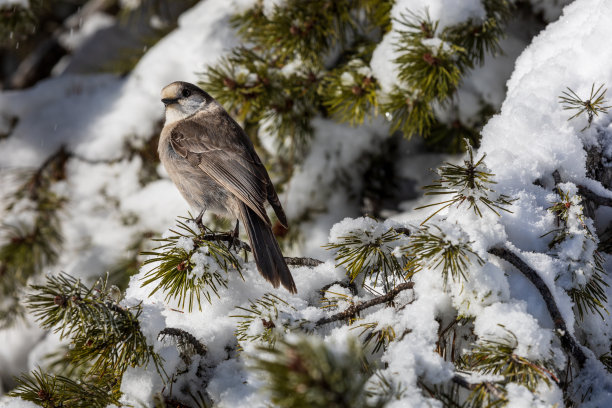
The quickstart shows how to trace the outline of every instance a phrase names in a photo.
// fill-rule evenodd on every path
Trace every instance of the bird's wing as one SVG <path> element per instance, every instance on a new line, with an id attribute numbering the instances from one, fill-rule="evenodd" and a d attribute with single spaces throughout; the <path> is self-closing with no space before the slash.
<path id="1" fill-rule="evenodd" d="M 170 140 L 171 145 L 177 154 L 185 158 L 193 165 L 198 167 L 222 186 L 232 193 L 254 211 L 267 224 L 271 223 L 265 212 L 264 204 L 267 199 L 269 179 L 267 172 L 254 152 L 252 145 L 246 134 L 224 111 L 219 114 L 209 115 L 200 113 L 177 123 L 171 131 Z"/>

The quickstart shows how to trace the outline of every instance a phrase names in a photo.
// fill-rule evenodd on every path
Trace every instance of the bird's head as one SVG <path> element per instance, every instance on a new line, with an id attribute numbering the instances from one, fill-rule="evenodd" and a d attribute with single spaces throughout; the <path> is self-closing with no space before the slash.
<path id="1" fill-rule="evenodd" d="M 166 123 L 174 122 L 185 118 L 192 115 L 198 111 L 205 108 L 215 101 L 210 95 L 195 85 L 186 82 L 178 81 L 170 84 L 163 88 L 161 94 L 161 101 L 165 104 L 166 118 Z"/>

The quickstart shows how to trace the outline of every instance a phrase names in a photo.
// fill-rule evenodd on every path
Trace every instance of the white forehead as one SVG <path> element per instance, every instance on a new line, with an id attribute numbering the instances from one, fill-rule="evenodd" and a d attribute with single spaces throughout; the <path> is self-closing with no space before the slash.
<path id="1" fill-rule="evenodd" d="M 181 90 L 182 88 L 181 84 L 177 82 L 173 82 L 162 89 L 161 94 L 162 99 L 165 98 L 173 98 L 177 96 Z"/>

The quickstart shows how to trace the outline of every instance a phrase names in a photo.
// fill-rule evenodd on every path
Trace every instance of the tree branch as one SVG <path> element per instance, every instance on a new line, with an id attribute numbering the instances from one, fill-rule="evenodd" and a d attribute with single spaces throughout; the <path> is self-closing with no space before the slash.
<path id="1" fill-rule="evenodd" d="M 174 337 L 177 342 L 177 345 L 184 345 L 189 344 L 193 349 L 194 353 L 204 357 L 207 353 L 206 346 L 199 341 L 191 333 L 179 328 L 175 328 L 167 327 L 158 333 L 158 338 L 162 340 L 167 336 Z"/>
<path id="2" fill-rule="evenodd" d="M 516 254 L 504 247 L 493 247 L 488 250 L 489 253 L 498 257 L 508 262 L 514 266 L 537 288 L 544 300 L 555 327 L 555 333 L 559 336 L 563 349 L 569 354 L 575 358 L 581 369 L 586 361 L 586 356 L 580 346 L 570 334 L 565 322 L 550 290 L 546 284 L 534 269 L 529 266 Z"/>
<path id="3" fill-rule="evenodd" d="M 414 282 L 406 282 L 398 285 L 386 294 L 351 306 L 344 311 L 331 316 L 319 319 L 314 325 L 319 326 L 340 320 L 344 320 L 348 318 L 356 315 L 364 309 L 393 300 L 401 291 L 408 289 L 412 289 L 414 285 Z"/>
<path id="4" fill-rule="evenodd" d="M 612 198 L 606 197 L 601 196 L 594 192 L 588 188 L 582 185 L 578 185 L 578 190 L 580 195 L 586 199 L 598 205 L 599 206 L 603 205 L 605 206 L 612 207 Z M 552 173 L 555 184 L 556 185 L 563 182 L 557 169 Z"/>
<path id="5" fill-rule="evenodd" d="M 313 258 L 303 257 L 284 257 L 285 261 L 287 265 L 296 266 L 300 266 L 315 267 L 323 263 L 322 261 Z"/>
<path id="6" fill-rule="evenodd" d="M 604 197 L 597 194 L 592 191 L 584 186 L 578 184 L 578 189 L 580 194 L 586 199 L 591 201 L 596 204 L 601 206 L 602 205 L 612 207 L 612 198 Z"/>
<path id="7" fill-rule="evenodd" d="M 460 386 L 466 389 L 473 391 L 479 387 L 482 384 L 485 388 L 487 392 L 488 392 L 500 400 L 505 400 L 505 397 L 498 387 L 492 383 L 487 381 L 480 383 L 473 384 L 469 382 L 464 378 L 456 374 L 452 377 L 451 381 Z"/>

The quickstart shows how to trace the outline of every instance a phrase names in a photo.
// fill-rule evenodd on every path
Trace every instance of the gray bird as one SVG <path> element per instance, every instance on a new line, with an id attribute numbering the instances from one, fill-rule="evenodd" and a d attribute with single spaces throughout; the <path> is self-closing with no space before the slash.
<path id="1" fill-rule="evenodd" d="M 269 202 L 282 225 L 287 227 L 287 220 L 276 192 L 267 172 L 247 135 L 216 100 L 200 88 L 192 84 L 178 81 L 170 84 L 163 88 L 161 95 L 165 108 L 165 122 L 159 141 L 158 151 L 160 159 L 172 180 L 191 207 L 200 212 L 199 220 L 204 211 L 210 211 L 222 217 L 241 220 L 247 231 L 257 267 L 262 276 L 276 287 L 281 284 L 292 293 L 297 292 L 294 281 L 271 229 L 271 223 L 265 211 L 265 202 Z"/>

